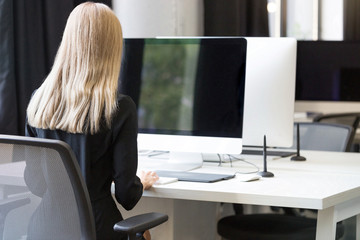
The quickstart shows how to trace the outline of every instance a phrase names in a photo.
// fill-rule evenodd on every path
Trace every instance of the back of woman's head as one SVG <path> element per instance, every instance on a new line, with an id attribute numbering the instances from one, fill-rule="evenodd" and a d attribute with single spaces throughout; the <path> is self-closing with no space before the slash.
<path id="1" fill-rule="evenodd" d="M 117 18 L 110 8 L 103 4 L 87 2 L 77 6 L 71 13 L 68 19 L 63 36 L 52 70 L 41 86 L 35 93 L 30 102 L 27 111 L 29 124 L 35 127 L 47 129 L 58 129 L 73 133 L 97 133 L 104 122 L 109 127 L 111 123 L 111 117 L 116 107 L 116 97 L 119 71 L 120 71 L 122 48 L 122 35 L 121 26 Z"/>

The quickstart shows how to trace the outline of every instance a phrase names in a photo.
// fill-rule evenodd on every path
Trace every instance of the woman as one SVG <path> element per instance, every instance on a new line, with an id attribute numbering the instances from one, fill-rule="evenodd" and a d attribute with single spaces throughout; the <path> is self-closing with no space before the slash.
<path id="1" fill-rule="evenodd" d="M 122 32 L 120 23 L 114 13 L 106 5 L 97 3 L 87 2 L 76 7 L 69 16 L 60 46 L 51 71 L 41 86 L 36 90 L 31 99 L 27 109 L 26 135 L 36 137 L 62 140 L 68 143 L 74 151 L 85 179 L 89 192 L 94 214 L 97 234 L 97 239 L 119 239 L 119 235 L 113 231 L 113 225 L 122 219 L 110 192 L 111 183 L 115 182 L 115 199 L 126 209 L 132 209 L 139 200 L 142 195 L 143 190 L 151 187 L 158 177 L 154 172 L 141 173 L 140 179 L 136 176 L 137 166 L 137 116 L 135 104 L 129 97 L 117 94 L 118 78 L 120 70 L 122 51 Z"/>

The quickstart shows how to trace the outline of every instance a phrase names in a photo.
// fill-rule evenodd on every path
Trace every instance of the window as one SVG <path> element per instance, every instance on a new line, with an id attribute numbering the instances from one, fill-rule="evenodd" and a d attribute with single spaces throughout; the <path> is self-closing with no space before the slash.
<path id="1" fill-rule="evenodd" d="M 285 36 L 294 37 L 300 40 L 343 40 L 343 0 L 268 0 L 269 24 L 270 36 L 275 37 Z"/>

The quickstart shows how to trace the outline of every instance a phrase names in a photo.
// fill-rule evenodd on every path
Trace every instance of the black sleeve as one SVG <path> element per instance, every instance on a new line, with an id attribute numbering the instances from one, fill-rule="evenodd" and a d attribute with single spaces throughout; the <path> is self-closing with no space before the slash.
<path id="1" fill-rule="evenodd" d="M 26 160 L 26 165 L 24 173 L 24 179 L 29 189 L 33 194 L 37 196 L 42 197 L 45 192 L 47 188 L 46 182 L 44 177 L 41 165 L 41 159 L 30 149 L 25 149 L 26 152 L 27 150 L 25 162 Z M 29 125 L 26 120 L 25 129 L 25 136 L 36 137 L 36 133 L 35 129 Z M 32 155 L 35 154 L 34 156 Z"/>
<path id="2" fill-rule="evenodd" d="M 135 103 L 131 99 L 130 97 L 122 96 L 118 103 L 118 111 L 114 118 L 113 127 L 114 131 L 113 172 L 113 177 L 115 185 L 115 196 L 118 202 L 127 210 L 129 210 L 133 208 L 142 196 L 143 188 L 140 179 L 136 176 L 138 156 L 137 155 L 137 133 L 138 129 L 137 124 L 137 115 Z"/>
<path id="3" fill-rule="evenodd" d="M 27 120 L 26 118 L 25 129 L 25 136 L 36 137 L 37 137 L 37 135 L 35 129 L 28 124 Z"/>

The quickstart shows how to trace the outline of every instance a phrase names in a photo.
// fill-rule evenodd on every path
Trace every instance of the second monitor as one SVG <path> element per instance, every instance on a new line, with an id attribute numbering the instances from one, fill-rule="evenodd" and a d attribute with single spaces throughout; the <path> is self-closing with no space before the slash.
<path id="1" fill-rule="evenodd" d="M 293 38 L 247 37 L 246 81 L 245 96 L 245 103 L 243 131 L 243 144 L 251 146 L 263 146 L 263 136 L 266 135 L 267 143 L 268 147 L 291 147 L 293 141 L 295 89 L 297 40 Z"/>

